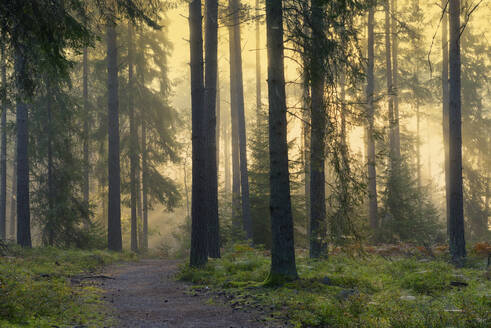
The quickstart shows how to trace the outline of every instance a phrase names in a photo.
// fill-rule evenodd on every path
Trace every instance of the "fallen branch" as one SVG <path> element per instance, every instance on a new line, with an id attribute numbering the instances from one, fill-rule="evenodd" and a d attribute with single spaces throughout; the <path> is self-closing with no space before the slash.
<path id="1" fill-rule="evenodd" d="M 86 275 L 84 276 L 74 276 L 70 278 L 73 280 L 78 280 L 95 279 L 108 279 L 113 280 L 116 278 L 104 275 Z"/>

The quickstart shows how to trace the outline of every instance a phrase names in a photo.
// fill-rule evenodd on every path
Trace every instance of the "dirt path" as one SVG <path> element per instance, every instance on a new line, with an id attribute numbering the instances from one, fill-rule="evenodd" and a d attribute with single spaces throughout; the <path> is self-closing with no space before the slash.
<path id="1" fill-rule="evenodd" d="M 110 266 L 105 270 L 105 274 L 115 279 L 106 280 L 103 287 L 106 291 L 105 300 L 114 307 L 114 316 L 119 321 L 118 328 L 165 328 L 169 327 L 176 328 L 231 328 L 282 327 L 278 325 L 273 326 L 260 321 L 260 313 L 247 313 L 233 310 L 230 306 L 219 301 L 210 302 L 210 296 L 192 295 L 186 292 L 189 286 L 182 282 L 176 281 L 174 277 L 180 262 L 171 260 L 143 260 L 135 263 L 127 263 Z"/>

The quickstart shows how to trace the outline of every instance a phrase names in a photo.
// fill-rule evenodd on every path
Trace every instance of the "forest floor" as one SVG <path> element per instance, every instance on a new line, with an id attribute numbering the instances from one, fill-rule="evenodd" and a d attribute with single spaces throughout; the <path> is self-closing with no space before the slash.
<path id="1" fill-rule="evenodd" d="M 191 269 L 183 261 L 155 258 L 142 258 L 131 252 L 117 253 L 97 250 L 89 251 L 71 249 L 65 250 L 51 247 L 26 249 L 13 245 L 0 249 L 0 328 L 163 328 L 170 327 L 263 328 L 267 327 L 394 328 L 449 328 L 491 328 L 491 268 L 486 264 L 491 245 L 484 243 L 471 249 L 465 267 L 456 269 L 449 262 L 448 252 L 445 248 L 427 253 L 426 249 L 404 245 L 380 246 L 367 246 L 363 249 L 333 250 L 327 260 L 310 260 L 304 250 L 297 250 L 297 267 L 300 279 L 277 286 L 264 285 L 270 268 L 270 255 L 267 250 L 253 249 L 246 245 L 233 245 L 224 251 L 221 259 L 211 260 L 203 269 Z M 480 248 L 486 251 L 486 257 L 479 255 Z"/>
<path id="2" fill-rule="evenodd" d="M 221 301 L 219 297 L 193 291 L 188 284 L 181 281 L 177 281 L 175 277 L 179 270 L 179 265 L 183 261 L 159 259 L 146 259 L 135 262 L 113 264 L 104 270 L 104 274 L 113 278 L 105 281 L 102 287 L 106 292 L 104 299 L 112 306 L 115 323 L 113 327 L 122 328 L 164 328 L 168 327 L 179 328 L 230 328 L 287 327 L 284 325 L 263 321 L 264 312 L 248 310 L 238 310 Z"/>
<path id="3" fill-rule="evenodd" d="M 280 318 L 296 328 L 318 327 L 343 328 L 428 328 L 487 328 L 491 327 L 491 271 L 486 266 L 486 257 L 478 254 L 482 247 L 487 253 L 491 249 L 489 244 L 483 243 L 471 249 L 464 268 L 456 268 L 450 264 L 448 251 L 445 246 L 429 249 L 402 244 L 358 247 L 331 250 L 328 259 L 310 260 L 305 250 L 297 249 L 296 260 L 299 279 L 279 286 L 265 285 L 270 267 L 270 251 L 253 249 L 246 245 L 235 245 L 223 252 L 221 259 L 211 260 L 204 268 L 198 269 L 183 267 L 179 279 L 194 282 L 194 290 L 198 293 L 225 295 L 233 307 L 243 309 L 268 309 L 270 317 Z"/>

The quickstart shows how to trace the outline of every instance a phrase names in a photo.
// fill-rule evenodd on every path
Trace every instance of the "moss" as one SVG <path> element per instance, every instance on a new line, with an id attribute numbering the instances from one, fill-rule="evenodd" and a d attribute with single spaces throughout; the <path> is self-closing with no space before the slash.
<path id="1" fill-rule="evenodd" d="M 290 274 L 291 275 L 270 272 L 263 284 L 266 287 L 276 287 L 284 285 L 288 282 L 294 281 L 298 279 L 298 276 Z"/>
<path id="2" fill-rule="evenodd" d="M 491 282 L 484 278 L 485 267 L 479 266 L 456 269 L 443 259 L 433 259 L 424 261 L 414 258 L 395 258 L 388 260 L 378 256 L 352 257 L 341 254 L 331 256 L 328 260 L 314 261 L 301 257 L 297 257 L 297 267 L 300 279 L 270 273 L 270 259 L 263 252 L 241 247 L 224 254 L 223 258 L 210 263 L 211 267 L 188 272 L 186 267 L 183 272 L 191 279 L 227 295 L 227 298 L 243 308 L 263 309 L 269 314 L 272 310 L 274 317 L 289 321 L 295 327 L 374 327 L 378 328 L 401 327 L 491 327 L 491 317 L 489 295 L 491 288 Z M 449 284 L 458 277 L 468 283 L 468 287 L 454 288 Z M 356 291 L 349 297 L 339 297 L 352 290 Z"/>
<path id="3" fill-rule="evenodd" d="M 123 260 L 135 259 L 134 254 L 124 253 L 114 253 L 101 251 L 62 250 L 54 248 L 45 248 L 23 249 L 12 246 L 7 257 L 0 257 L 0 327 L 49 327 L 58 326 L 62 327 L 77 325 L 95 327 L 103 327 L 109 325 L 110 323 L 101 309 L 100 296 L 102 292 L 99 288 L 86 285 L 71 285 L 70 277 L 81 274 L 89 274 L 112 262 Z"/>

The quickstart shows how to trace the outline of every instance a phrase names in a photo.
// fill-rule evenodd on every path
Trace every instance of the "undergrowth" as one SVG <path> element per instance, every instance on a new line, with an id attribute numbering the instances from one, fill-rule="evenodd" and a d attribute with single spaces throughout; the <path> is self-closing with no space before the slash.
<path id="1" fill-rule="evenodd" d="M 110 325 L 100 297 L 102 290 L 92 284 L 84 284 L 72 283 L 71 277 L 82 275 L 89 275 L 99 270 L 105 265 L 118 261 L 134 258 L 134 255 L 127 253 L 115 253 L 104 251 L 61 250 L 56 248 L 44 248 L 22 249 L 15 246 L 10 246 L 7 256 L 0 256 L 0 327 L 4 328 L 31 327 L 41 328 L 50 327 L 104 327 Z"/>
<path id="2" fill-rule="evenodd" d="M 462 269 L 456 269 L 443 258 L 427 259 L 415 257 L 402 257 L 386 258 L 376 255 L 370 255 L 354 257 L 341 254 L 331 256 L 328 260 L 312 261 L 299 254 L 296 265 L 301 279 L 273 288 L 263 285 L 269 273 L 270 262 L 268 254 L 243 246 L 236 246 L 225 254 L 222 259 L 212 260 L 202 269 L 194 269 L 183 265 L 178 278 L 195 283 L 197 289 L 204 286 L 211 289 L 219 295 L 233 295 L 226 298 L 233 301 L 234 306 L 266 311 L 272 317 L 285 318 L 296 327 L 405 327 L 409 328 L 420 327 L 479 327 L 486 328 L 491 326 L 491 281 L 487 280 L 485 274 L 485 262 L 476 260 L 473 265 Z"/>

